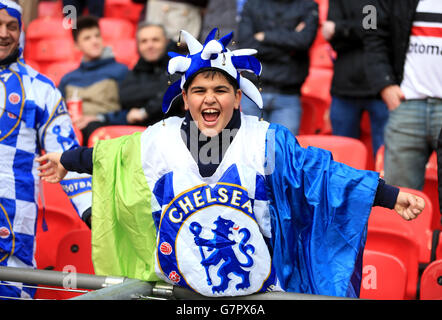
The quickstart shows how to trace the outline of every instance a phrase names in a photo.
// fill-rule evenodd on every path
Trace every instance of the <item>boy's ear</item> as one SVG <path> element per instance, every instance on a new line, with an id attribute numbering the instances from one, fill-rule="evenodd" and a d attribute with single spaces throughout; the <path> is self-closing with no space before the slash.
<path id="1" fill-rule="evenodd" d="M 235 97 L 235 102 L 234 109 L 239 109 L 241 100 L 242 98 L 242 92 L 239 88 L 236 92 Z"/>
<path id="2" fill-rule="evenodd" d="M 187 99 L 187 94 L 185 90 L 183 88 L 182 92 L 182 96 L 184 104 L 184 108 L 186 111 L 190 108 L 188 108 Z"/>

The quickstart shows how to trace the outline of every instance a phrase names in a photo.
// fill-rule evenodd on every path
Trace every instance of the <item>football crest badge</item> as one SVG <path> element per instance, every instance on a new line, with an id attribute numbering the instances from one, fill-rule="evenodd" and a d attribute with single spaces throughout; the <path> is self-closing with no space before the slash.
<path id="1" fill-rule="evenodd" d="M 266 291 L 275 284 L 276 278 L 272 267 L 270 254 L 253 213 L 253 199 L 249 199 L 247 191 L 241 186 L 221 182 L 213 186 L 203 185 L 185 192 L 174 198 L 164 210 L 160 222 L 157 249 L 157 269 L 168 281 L 188 288 L 207 296 L 227 296 L 244 295 Z"/>

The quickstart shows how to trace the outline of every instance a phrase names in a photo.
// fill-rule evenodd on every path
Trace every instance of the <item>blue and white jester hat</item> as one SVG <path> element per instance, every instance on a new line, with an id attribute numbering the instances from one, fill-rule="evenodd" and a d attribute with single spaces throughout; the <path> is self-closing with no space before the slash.
<path id="1" fill-rule="evenodd" d="M 22 28 L 22 7 L 13 1 L 9 0 L 0 0 L 0 10 L 5 9 L 9 15 L 17 19 L 18 20 L 20 31 Z"/>
<path id="2" fill-rule="evenodd" d="M 250 80 L 241 76 L 240 72 L 245 71 L 251 72 L 260 77 L 262 69 L 261 63 L 252 55 L 258 52 L 254 49 L 243 49 L 231 51 L 227 48 L 233 37 L 233 31 L 220 39 L 214 39 L 219 29 L 215 28 L 208 35 L 203 45 L 189 33 L 183 30 L 181 32 L 189 51 L 189 55 L 185 56 L 172 52 L 168 53 L 171 58 L 168 64 L 168 72 L 171 76 L 176 73 L 181 74 L 181 79 L 170 85 L 163 98 L 162 110 L 166 114 L 170 109 L 174 100 L 182 94 L 182 90 L 186 81 L 199 71 L 206 68 L 213 68 L 220 69 L 236 79 L 238 86 L 246 96 L 252 100 L 261 110 L 263 107 L 263 102 L 262 97 L 258 89 Z"/>

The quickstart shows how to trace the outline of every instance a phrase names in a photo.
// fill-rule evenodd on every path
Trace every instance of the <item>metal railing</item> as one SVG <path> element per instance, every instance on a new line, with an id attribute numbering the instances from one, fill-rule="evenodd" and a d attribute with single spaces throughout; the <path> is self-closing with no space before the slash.
<path id="1" fill-rule="evenodd" d="M 203 296 L 187 289 L 162 282 L 148 282 L 122 277 L 102 276 L 69 272 L 65 272 L 24 268 L 0 267 L 0 281 L 26 283 L 28 287 L 32 287 L 47 290 L 60 290 L 70 292 L 78 292 L 83 294 L 70 299 L 75 300 L 224 300 L 222 299 L 235 300 L 334 300 L 343 298 L 295 293 L 277 292 L 262 293 L 249 295 L 224 298 L 215 298 Z M 51 288 L 46 286 L 56 286 L 62 288 Z M 4 282 L 3 285 L 11 285 Z"/>

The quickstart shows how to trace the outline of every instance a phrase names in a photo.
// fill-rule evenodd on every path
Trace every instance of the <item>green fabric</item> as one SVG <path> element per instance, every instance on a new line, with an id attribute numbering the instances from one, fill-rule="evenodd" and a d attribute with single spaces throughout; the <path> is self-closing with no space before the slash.
<path id="1" fill-rule="evenodd" d="M 158 281 L 155 271 L 156 232 L 152 216 L 151 203 L 152 193 L 148 185 L 141 165 L 140 142 L 141 133 L 137 132 L 132 135 L 120 137 L 116 139 L 99 141 L 95 146 L 93 151 L 92 202 L 92 258 L 96 275 L 123 276 L 148 281 Z"/>

